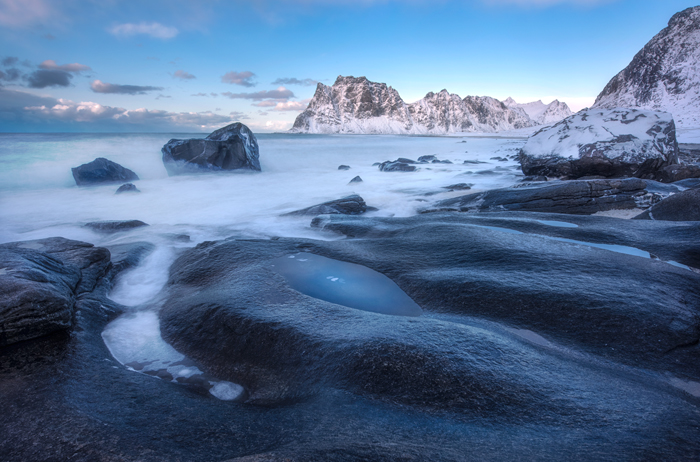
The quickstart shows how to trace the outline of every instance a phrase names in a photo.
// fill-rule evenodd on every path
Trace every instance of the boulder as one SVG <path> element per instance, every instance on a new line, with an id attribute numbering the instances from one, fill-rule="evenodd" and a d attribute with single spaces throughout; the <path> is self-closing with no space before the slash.
<path id="1" fill-rule="evenodd" d="M 454 191 L 469 190 L 474 185 L 470 183 L 456 183 L 458 184 L 447 185 L 449 186 L 444 186 L 443 189 L 446 189 L 450 191 Z"/>
<path id="2" fill-rule="evenodd" d="M 678 164 L 668 165 L 658 170 L 654 175 L 657 180 L 667 183 L 672 183 L 686 179 L 700 178 L 700 163 L 694 163 L 692 164 Z"/>
<path id="3" fill-rule="evenodd" d="M 641 208 L 647 208 L 665 196 L 678 189 L 670 186 L 671 190 L 663 188 L 653 188 L 657 185 L 653 181 L 632 178 L 628 179 L 610 179 L 538 182 L 534 183 L 521 183 L 505 188 L 490 190 L 443 200 L 432 205 L 421 212 L 447 211 L 476 212 L 514 211 L 528 211 L 573 214 L 591 214 L 602 211 Z"/>
<path id="4" fill-rule="evenodd" d="M 678 148 L 673 117 L 668 113 L 631 109 L 588 109 L 575 114 L 552 126 L 545 127 L 531 136 L 518 154 L 524 175 L 538 175 L 574 179 L 586 176 L 600 176 L 611 178 L 631 176 L 655 180 L 660 169 L 678 163 Z"/>
<path id="5" fill-rule="evenodd" d="M 359 176 L 355 176 L 353 179 L 352 178 L 348 184 L 362 183 L 363 181 L 361 177 Z"/>
<path id="6" fill-rule="evenodd" d="M 108 250 L 86 243 L 60 238 L 50 238 L 41 240 L 17 242 L 0 245 L 0 315 L 0 347 L 21 341 L 35 338 L 71 328 L 73 324 L 76 299 L 80 294 L 93 290 L 99 278 L 103 277 L 109 268 L 110 254 Z"/>
<path id="7" fill-rule="evenodd" d="M 340 165 L 338 168 L 338 170 L 349 170 L 351 167 L 347 165 Z"/>
<path id="8" fill-rule="evenodd" d="M 147 226 L 149 225 L 139 220 L 126 220 L 122 221 L 100 221 L 87 223 L 83 226 L 91 229 L 94 231 L 107 234 L 130 230 L 141 227 Z"/>
<path id="9" fill-rule="evenodd" d="M 138 175 L 132 171 L 120 165 L 105 158 L 96 158 L 94 161 L 72 168 L 72 174 L 78 186 L 87 186 L 111 183 L 115 183 L 139 180 Z"/>
<path id="10" fill-rule="evenodd" d="M 700 221 L 700 187 L 683 191 L 672 195 L 660 201 L 644 212 L 633 218 L 636 219 L 654 220 L 677 221 Z"/>
<path id="11" fill-rule="evenodd" d="M 248 127 L 240 123 L 234 123 L 213 132 L 204 139 L 172 139 L 162 147 L 163 161 L 169 175 L 183 174 L 210 171 L 246 170 L 261 171 L 259 159 L 259 150 L 256 137 Z"/>
<path id="12" fill-rule="evenodd" d="M 314 216 L 324 214 L 333 214 L 358 215 L 366 212 L 368 208 L 363 198 L 358 195 L 352 195 L 339 199 L 330 201 L 284 214 L 287 216 Z"/>
<path id="13" fill-rule="evenodd" d="M 416 163 L 408 159 L 400 158 L 394 161 L 386 161 L 379 164 L 378 167 L 380 171 L 389 172 L 411 172 L 417 170 L 416 166 L 410 164 Z"/>
<path id="14" fill-rule="evenodd" d="M 438 159 L 437 158 L 435 155 L 423 155 L 418 158 L 418 162 L 421 163 L 428 163 Z"/>
<path id="15" fill-rule="evenodd" d="M 130 193 L 137 193 L 141 191 L 132 183 L 126 183 L 122 185 L 116 190 L 115 194 Z"/>

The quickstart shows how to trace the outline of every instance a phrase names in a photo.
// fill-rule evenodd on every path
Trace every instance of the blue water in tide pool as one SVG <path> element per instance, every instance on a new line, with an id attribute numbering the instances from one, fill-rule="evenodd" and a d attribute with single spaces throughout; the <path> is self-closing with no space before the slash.
<path id="1" fill-rule="evenodd" d="M 390 315 L 415 316 L 422 314 L 422 309 L 390 279 L 384 275 L 364 266 L 336 260 L 308 253 L 302 253 L 273 260 L 274 270 L 283 276 L 292 288 L 309 296 L 333 303 L 361 310 Z"/>

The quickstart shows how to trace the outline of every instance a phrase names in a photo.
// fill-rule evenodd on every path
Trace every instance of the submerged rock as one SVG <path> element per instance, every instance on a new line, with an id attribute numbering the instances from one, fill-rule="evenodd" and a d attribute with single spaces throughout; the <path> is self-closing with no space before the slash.
<path id="1" fill-rule="evenodd" d="M 169 175 L 185 174 L 206 171 L 213 171 L 246 170 L 261 171 L 259 159 L 259 150 L 256 137 L 248 127 L 240 123 L 234 123 L 213 132 L 204 139 L 171 140 L 163 146 L 162 151 L 164 164 Z"/>
<path id="2" fill-rule="evenodd" d="M 675 221 L 700 221 L 700 188 L 686 190 L 672 195 L 657 203 L 647 210 L 633 219 L 637 219 Z"/>
<path id="3" fill-rule="evenodd" d="M 531 136 L 520 152 L 519 159 L 524 174 L 560 177 L 571 179 L 598 175 L 609 178 L 631 176 L 650 179 L 656 179 L 661 168 L 678 163 L 678 144 L 676 139 L 675 126 L 671 113 L 616 108 L 612 109 L 591 109 L 577 113 L 552 126 L 543 128 Z"/>
<path id="4" fill-rule="evenodd" d="M 575 214 L 591 214 L 603 211 L 646 208 L 669 193 L 662 190 L 650 190 L 651 181 L 633 178 L 618 180 L 605 179 L 593 180 L 557 181 L 515 184 L 514 186 L 461 196 L 440 201 L 421 212 L 448 211 L 473 212 L 522 211 Z M 678 189 L 669 186 L 674 192 Z"/>
<path id="5" fill-rule="evenodd" d="M 400 158 L 394 161 L 386 161 L 379 164 L 378 167 L 380 171 L 389 172 L 409 172 L 416 171 L 417 167 L 413 165 L 410 165 L 416 163 L 410 159 Z"/>
<path id="6" fill-rule="evenodd" d="M 72 168 L 72 174 L 78 186 L 86 186 L 119 182 L 125 182 L 139 180 L 138 175 L 132 171 L 120 165 L 105 158 L 96 158 L 94 161 Z"/>
<path id="7" fill-rule="evenodd" d="M 338 170 L 349 170 L 350 168 L 350 166 L 346 165 L 340 165 L 338 168 Z"/>
<path id="8" fill-rule="evenodd" d="M 116 190 L 115 194 L 130 193 L 137 193 L 141 191 L 132 183 L 126 183 L 122 185 Z"/>
<path id="9" fill-rule="evenodd" d="M 123 221 L 104 221 L 90 222 L 85 224 L 84 227 L 90 228 L 94 231 L 107 234 L 130 230 L 140 227 L 149 226 L 149 225 L 139 220 L 125 220 Z"/>
<path id="10" fill-rule="evenodd" d="M 299 210 L 287 213 L 286 216 L 314 216 L 324 214 L 333 214 L 358 215 L 366 212 L 368 208 L 363 198 L 358 195 L 351 195 L 340 199 L 330 201 Z"/>
<path id="11" fill-rule="evenodd" d="M 352 178 L 348 184 L 362 183 L 363 181 L 361 177 L 359 176 L 355 176 L 353 179 Z"/>

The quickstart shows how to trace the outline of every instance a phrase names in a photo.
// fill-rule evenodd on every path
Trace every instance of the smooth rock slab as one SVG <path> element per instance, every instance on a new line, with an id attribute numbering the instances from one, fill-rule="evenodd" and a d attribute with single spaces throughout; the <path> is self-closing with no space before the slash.
<path id="1" fill-rule="evenodd" d="M 74 178 L 78 186 L 86 186 L 119 182 L 126 182 L 139 180 L 138 175 L 132 171 L 120 165 L 105 158 L 98 158 L 93 161 L 71 169 Z"/>
<path id="2" fill-rule="evenodd" d="M 601 176 L 609 178 L 631 176 L 650 179 L 655 179 L 658 171 L 664 167 L 678 163 L 678 146 L 673 118 L 668 113 L 630 109 L 617 108 L 613 109 L 591 109 L 574 114 L 552 126 L 545 127 L 531 136 L 518 155 L 524 175 L 563 177 L 573 179 L 588 176 Z"/>
<path id="3" fill-rule="evenodd" d="M 479 212 L 522 211 L 575 214 L 589 214 L 610 210 L 620 210 L 649 207 L 653 203 L 658 201 L 669 192 L 650 191 L 650 187 L 654 182 L 635 178 L 618 180 L 608 179 L 540 182 L 534 183 L 522 183 L 509 187 L 461 196 L 440 201 L 421 212 L 444 211 Z M 674 192 L 678 189 L 672 187 Z"/>
<path id="4" fill-rule="evenodd" d="M 256 137 L 248 127 L 240 123 L 235 123 L 215 131 L 204 139 L 171 140 L 163 146 L 162 151 L 164 164 L 169 175 L 186 174 L 208 171 L 252 170 L 261 171 L 259 159 L 259 149 Z"/>
<path id="5" fill-rule="evenodd" d="M 4 244 L 0 245 L 0 346 L 6 345 L 43 336 L 57 331 L 66 330 L 72 327 L 77 295 L 93 290 L 99 278 L 105 275 L 109 264 L 109 253 L 106 249 L 92 246 L 91 244 L 59 238 L 45 239 Z"/>
<path id="6" fill-rule="evenodd" d="M 635 219 L 678 221 L 700 221 L 700 189 L 696 188 L 683 191 L 670 196 L 654 205 L 649 209 L 634 218 Z"/>

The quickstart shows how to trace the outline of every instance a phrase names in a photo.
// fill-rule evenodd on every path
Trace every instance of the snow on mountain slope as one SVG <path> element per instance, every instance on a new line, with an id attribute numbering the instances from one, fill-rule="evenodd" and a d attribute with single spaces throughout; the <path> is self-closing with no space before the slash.
<path id="1" fill-rule="evenodd" d="M 306 110 L 297 117 L 291 131 L 299 133 L 347 133 L 370 134 L 441 134 L 465 132 L 494 132 L 529 127 L 535 125 L 524 112 L 509 108 L 494 98 L 469 96 L 463 99 L 444 90 L 438 93 L 428 93 L 423 99 L 408 105 L 402 100 L 397 91 L 383 83 L 372 82 L 363 77 L 339 77 L 331 87 L 319 83 L 315 93 Z"/>
<path id="2" fill-rule="evenodd" d="M 557 122 L 573 114 L 567 104 L 554 99 L 550 104 L 545 104 L 540 100 L 528 103 L 518 103 L 510 97 L 502 102 L 508 107 L 512 109 L 518 108 L 524 111 L 530 119 L 540 125 L 549 125 Z"/>
<path id="3" fill-rule="evenodd" d="M 667 27 L 662 30 L 645 45 L 634 57 L 630 64 L 610 81 L 596 99 L 593 108 L 633 107 L 668 112 L 672 113 L 678 127 L 700 127 L 700 5 L 675 14 L 670 20 Z"/>

